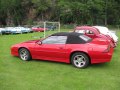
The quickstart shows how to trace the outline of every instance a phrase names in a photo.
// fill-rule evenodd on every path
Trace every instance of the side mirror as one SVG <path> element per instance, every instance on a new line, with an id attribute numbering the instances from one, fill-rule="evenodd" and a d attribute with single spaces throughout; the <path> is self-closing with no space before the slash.
<path id="1" fill-rule="evenodd" d="M 37 42 L 38 45 L 42 45 L 42 42 L 40 41 Z"/>

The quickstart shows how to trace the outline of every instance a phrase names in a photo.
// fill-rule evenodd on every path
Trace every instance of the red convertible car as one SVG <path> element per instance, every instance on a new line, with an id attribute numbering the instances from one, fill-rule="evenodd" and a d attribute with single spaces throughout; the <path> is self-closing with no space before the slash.
<path id="1" fill-rule="evenodd" d="M 32 27 L 32 30 L 35 32 L 43 32 L 44 30 L 44 28 L 40 26 L 36 26 Z M 45 28 L 45 30 L 48 30 L 48 28 Z"/>
<path id="2" fill-rule="evenodd" d="M 82 33 L 86 35 L 87 36 L 88 36 L 94 39 L 95 38 L 101 38 L 106 40 L 108 40 L 106 41 L 110 43 L 112 47 L 116 47 L 116 44 L 112 38 L 108 35 L 101 34 L 97 28 L 90 26 L 77 26 L 74 30 L 74 32 Z"/>
<path id="3" fill-rule="evenodd" d="M 84 68 L 88 66 L 89 64 L 100 63 L 108 62 L 110 61 L 112 57 L 113 49 L 110 44 L 106 43 L 107 42 L 97 38 L 96 39 L 92 39 L 87 36 L 84 35 L 79 33 L 73 32 L 59 32 L 61 33 L 56 33 L 44 39 L 40 40 L 34 40 L 21 43 L 14 45 L 11 48 L 11 54 L 14 56 L 19 56 L 22 60 L 27 61 L 32 59 L 41 60 L 47 60 L 60 62 L 71 63 L 76 67 L 79 68 Z"/>

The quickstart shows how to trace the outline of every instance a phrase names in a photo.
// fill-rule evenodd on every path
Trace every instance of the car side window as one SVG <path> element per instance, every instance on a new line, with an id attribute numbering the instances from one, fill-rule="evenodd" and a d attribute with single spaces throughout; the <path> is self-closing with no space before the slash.
<path id="1" fill-rule="evenodd" d="M 67 36 L 51 36 L 47 38 L 42 41 L 43 44 L 66 44 L 67 38 Z"/>
<path id="2" fill-rule="evenodd" d="M 93 35 L 94 35 L 94 32 L 90 30 L 86 30 L 86 34 Z"/>

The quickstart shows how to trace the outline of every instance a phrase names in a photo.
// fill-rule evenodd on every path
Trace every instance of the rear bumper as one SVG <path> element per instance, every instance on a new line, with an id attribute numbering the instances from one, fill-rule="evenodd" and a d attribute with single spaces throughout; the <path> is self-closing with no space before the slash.
<path id="1" fill-rule="evenodd" d="M 119 45 L 118 44 L 118 40 L 116 43 L 115 41 L 115 46 Z"/>
<path id="2" fill-rule="evenodd" d="M 13 31 L 10 33 L 15 34 L 22 33 L 19 31 Z"/>
<path id="3" fill-rule="evenodd" d="M 91 64 L 97 63 L 101 63 L 110 62 L 113 54 L 114 49 L 112 47 L 108 53 L 101 53 L 98 55 L 96 55 L 93 59 L 92 57 Z"/>
<path id="4" fill-rule="evenodd" d="M 28 33 L 28 31 L 27 30 L 23 30 L 20 32 L 24 33 Z"/>
<path id="5" fill-rule="evenodd" d="M 3 31 L 0 33 L 5 34 L 11 34 L 11 31 Z"/>

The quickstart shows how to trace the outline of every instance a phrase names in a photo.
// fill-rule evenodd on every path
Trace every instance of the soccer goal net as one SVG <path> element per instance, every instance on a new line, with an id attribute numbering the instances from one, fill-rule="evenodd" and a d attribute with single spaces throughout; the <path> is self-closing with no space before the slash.
<path id="1" fill-rule="evenodd" d="M 37 25 L 33 27 L 37 27 L 38 31 L 35 32 L 39 33 L 40 37 L 44 37 L 44 38 L 54 33 L 60 32 L 60 22 L 50 22 L 47 21 L 43 22 L 39 22 L 36 24 Z"/>

